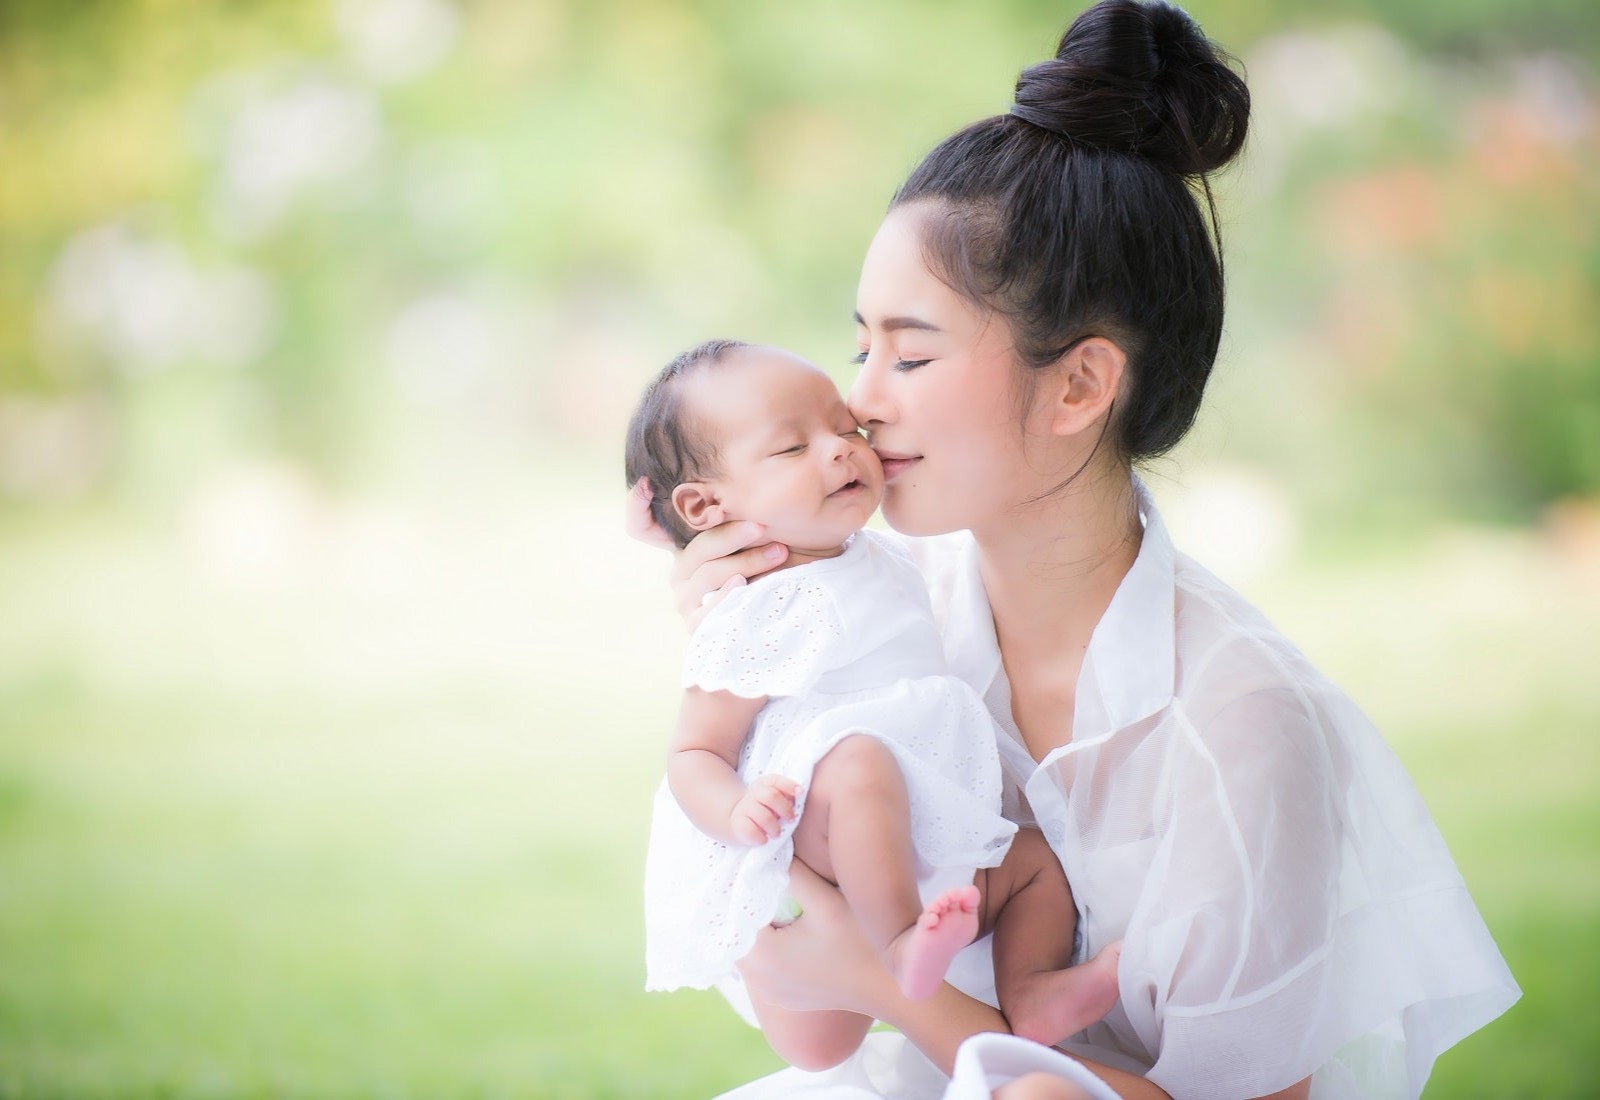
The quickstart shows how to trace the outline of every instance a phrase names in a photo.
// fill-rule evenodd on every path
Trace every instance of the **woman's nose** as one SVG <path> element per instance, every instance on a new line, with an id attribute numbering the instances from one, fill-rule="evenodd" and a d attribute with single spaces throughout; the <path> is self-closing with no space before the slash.
<path id="1" fill-rule="evenodd" d="M 850 411 L 860 425 L 866 428 L 889 420 L 891 411 L 883 383 L 884 370 L 881 365 L 875 364 L 870 357 L 862 365 L 850 390 L 847 401 Z"/>

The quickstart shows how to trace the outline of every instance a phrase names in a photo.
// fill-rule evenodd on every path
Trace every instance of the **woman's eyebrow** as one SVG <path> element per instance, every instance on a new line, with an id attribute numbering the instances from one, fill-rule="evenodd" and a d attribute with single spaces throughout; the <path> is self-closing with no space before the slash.
<path id="1" fill-rule="evenodd" d="M 906 329 L 911 329 L 932 332 L 944 331 L 930 322 L 918 318 L 907 316 L 893 316 L 882 320 L 879 327 L 888 333 Z M 860 312 L 855 312 L 854 319 L 858 325 L 867 325 Z"/>

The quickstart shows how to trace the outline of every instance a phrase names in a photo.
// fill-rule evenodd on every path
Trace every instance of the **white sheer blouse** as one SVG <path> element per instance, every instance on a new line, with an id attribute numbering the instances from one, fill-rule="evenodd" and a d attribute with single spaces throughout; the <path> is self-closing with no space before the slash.
<path id="1" fill-rule="evenodd" d="M 1038 825 L 1063 864 L 1077 900 L 1081 957 L 1121 938 L 1120 1002 L 1106 1019 L 1062 1046 L 1087 1058 L 1143 1073 L 1176 1098 L 1262 1096 L 1311 1076 L 1315 1100 L 1419 1095 L 1438 1054 L 1505 1011 L 1520 994 L 1423 803 L 1399 761 L 1364 715 L 1242 597 L 1174 548 L 1154 504 L 1140 485 L 1145 532 L 1140 552 L 1092 637 L 1076 694 L 1072 741 L 1035 763 L 1018 734 L 973 542 L 967 535 L 912 541 L 940 615 L 950 668 L 983 695 L 1000 728 L 1009 818 Z M 892 1077 L 875 1078 L 881 1096 L 938 1094 L 900 1091 Z M 993 1004 L 993 991 L 980 979 L 957 983 Z"/>

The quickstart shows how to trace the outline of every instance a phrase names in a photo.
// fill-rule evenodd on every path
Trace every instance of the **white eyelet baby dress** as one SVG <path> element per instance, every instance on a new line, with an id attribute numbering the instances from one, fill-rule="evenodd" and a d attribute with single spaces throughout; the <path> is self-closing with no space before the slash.
<path id="1" fill-rule="evenodd" d="M 801 786 L 798 813 L 776 838 L 758 847 L 729 846 L 704 834 L 686 818 L 664 781 L 656 793 L 645 875 L 647 989 L 705 988 L 727 977 L 786 898 L 793 833 L 815 765 L 839 740 L 856 733 L 875 737 L 891 749 L 905 777 L 922 899 L 971 880 L 975 868 L 999 865 L 1016 828 L 1000 814 L 1001 776 L 994 726 L 982 700 L 962 681 L 949 674 L 923 579 L 905 552 L 868 531 L 857 532 L 839 556 L 783 570 L 731 591 L 705 618 L 691 639 L 682 685 L 731 692 L 746 698 L 769 697 L 743 746 L 739 771 L 745 782 L 770 773 L 787 776 Z"/>

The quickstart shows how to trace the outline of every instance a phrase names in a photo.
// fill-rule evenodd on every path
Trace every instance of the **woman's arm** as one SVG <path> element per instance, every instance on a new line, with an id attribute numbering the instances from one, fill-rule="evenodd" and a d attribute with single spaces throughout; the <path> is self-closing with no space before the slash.
<path id="1" fill-rule="evenodd" d="M 871 947 L 837 889 L 797 860 L 792 866 L 790 890 L 804 909 L 802 918 L 784 927 L 763 929 L 752 952 L 740 964 L 740 970 L 753 995 L 765 1001 L 798 1010 L 846 1009 L 872 1016 L 893 1025 L 946 1074 L 952 1071 L 958 1046 L 970 1036 L 983 1032 L 1009 1032 L 1003 1016 L 995 1009 L 945 983 L 929 999 L 917 1001 L 905 998 L 876 951 Z M 1089 1062 L 1082 1063 L 1128 1100 L 1161 1100 L 1168 1095 L 1158 1086 L 1140 1077 Z"/>

